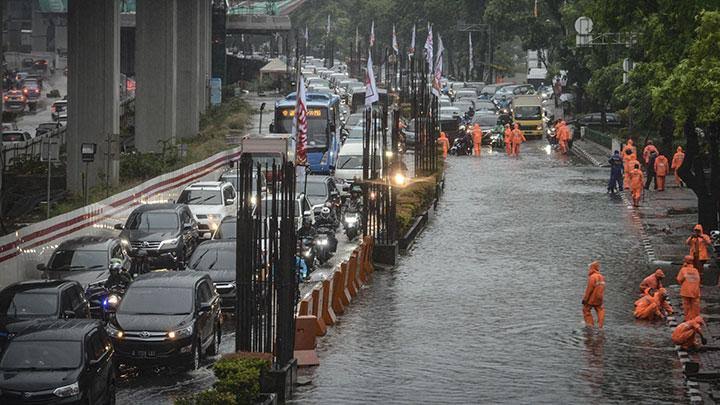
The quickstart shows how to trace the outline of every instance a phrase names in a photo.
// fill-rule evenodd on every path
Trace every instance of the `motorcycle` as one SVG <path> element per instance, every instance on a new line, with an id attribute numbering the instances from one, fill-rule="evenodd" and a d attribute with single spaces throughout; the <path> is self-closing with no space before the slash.
<path id="1" fill-rule="evenodd" d="M 334 234 L 335 230 L 330 226 L 320 226 L 317 230 L 317 235 L 314 240 L 316 256 L 320 264 L 323 264 L 328 261 L 337 248 L 337 241 Z"/>
<path id="2" fill-rule="evenodd" d="M 452 146 L 450 150 L 450 154 L 455 156 L 472 155 L 472 151 L 473 145 L 471 139 L 466 135 L 459 135 L 454 141 Z"/>
<path id="3" fill-rule="evenodd" d="M 109 321 L 111 314 L 114 314 L 123 297 L 126 290 L 126 286 L 120 284 L 116 284 L 107 288 L 103 285 L 99 285 L 91 286 L 86 289 L 85 294 L 90 306 L 91 317 L 95 319 L 100 319 L 104 321 Z"/>
<path id="4" fill-rule="evenodd" d="M 718 259 L 720 259 L 720 231 L 716 230 L 714 230 L 710 232 L 710 233 L 713 249 Z"/>
<path id="5" fill-rule="evenodd" d="M 358 230 L 360 219 L 360 214 L 357 212 L 346 212 L 343 217 L 343 222 L 346 236 L 348 237 L 348 240 L 352 241 L 358 234 Z"/>
<path id="6" fill-rule="evenodd" d="M 505 145 L 503 137 L 503 134 L 501 134 L 496 132 L 492 132 L 490 136 L 490 143 L 491 147 L 493 150 L 498 149 L 502 149 L 506 146 Z"/>
<path id="7" fill-rule="evenodd" d="M 314 264 L 316 256 L 315 248 L 314 243 L 314 238 L 301 238 L 301 251 L 300 249 L 302 259 L 304 260 L 308 270 L 308 274 L 312 273 L 314 269 Z"/>

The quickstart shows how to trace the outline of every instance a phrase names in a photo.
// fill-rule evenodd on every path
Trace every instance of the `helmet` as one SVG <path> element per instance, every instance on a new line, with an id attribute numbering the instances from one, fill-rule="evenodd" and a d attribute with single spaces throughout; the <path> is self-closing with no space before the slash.
<path id="1" fill-rule="evenodd" d="M 110 260 L 109 269 L 111 271 L 121 271 L 123 268 L 123 261 L 117 258 L 114 258 Z"/>
<path id="2" fill-rule="evenodd" d="M 320 215 L 324 217 L 329 216 L 330 212 L 330 209 L 326 206 L 322 207 L 322 208 L 320 212 Z"/>

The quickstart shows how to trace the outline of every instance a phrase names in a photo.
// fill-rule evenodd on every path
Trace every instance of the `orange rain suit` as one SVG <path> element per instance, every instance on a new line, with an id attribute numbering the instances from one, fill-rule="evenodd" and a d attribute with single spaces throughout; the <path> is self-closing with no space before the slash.
<path id="1" fill-rule="evenodd" d="M 636 164 L 640 164 L 637 160 L 633 155 L 623 156 L 624 168 L 623 172 L 624 176 L 623 181 L 624 189 L 630 189 L 630 174 L 634 168 Z"/>
<path id="2" fill-rule="evenodd" d="M 690 247 L 689 255 L 692 259 L 695 266 L 699 271 L 703 271 L 704 263 L 709 260 L 709 254 L 708 247 L 710 247 L 712 243 L 710 237 L 704 233 L 702 225 L 696 224 L 693 230 L 698 232 L 699 230 L 700 236 L 694 237 L 694 235 L 690 237 L 686 240 L 686 244 Z"/>
<path id="3" fill-rule="evenodd" d="M 570 138 L 570 133 L 569 129 L 563 120 L 556 131 L 556 134 L 561 153 L 567 154 L 568 150 L 568 145 Z"/>
<path id="4" fill-rule="evenodd" d="M 643 187 L 644 183 L 644 175 L 642 171 L 638 168 L 634 168 L 629 175 L 630 189 L 632 196 L 634 206 L 639 206 L 640 200 L 642 196 Z"/>
<path id="5" fill-rule="evenodd" d="M 481 152 L 482 132 L 481 128 L 478 124 L 474 124 L 473 130 L 473 134 L 474 154 L 476 156 L 480 156 Z"/>
<path id="6" fill-rule="evenodd" d="M 637 158 L 637 149 L 634 145 L 632 139 L 628 139 L 627 143 L 623 146 L 621 150 L 621 155 L 624 162 L 628 157 L 632 155 L 636 160 Z M 630 154 L 626 154 L 626 150 L 630 150 L 631 152 Z"/>
<path id="7" fill-rule="evenodd" d="M 666 292 L 665 289 L 661 289 L 652 296 L 646 295 L 636 302 L 636 305 L 634 315 L 637 319 L 649 320 L 662 319 L 666 316 L 662 311 L 665 310 L 665 305 L 669 306 L 665 300 L 665 296 Z M 672 313 L 671 309 L 668 313 Z"/>
<path id="8" fill-rule="evenodd" d="M 686 255 L 684 264 L 678 273 L 677 280 L 680 285 L 680 295 L 682 299 L 682 303 L 685 319 L 686 321 L 694 318 L 700 314 L 700 283 L 701 279 L 698 271 L 692 264 L 692 258 Z"/>
<path id="9" fill-rule="evenodd" d="M 664 191 L 665 185 L 665 178 L 669 172 L 669 166 L 668 159 L 663 155 L 658 155 L 655 160 L 654 167 L 656 179 L 656 183 L 659 191 Z"/>
<path id="10" fill-rule="evenodd" d="M 643 292 L 647 289 L 650 288 L 657 290 L 663 287 L 662 280 L 665 276 L 664 272 L 658 268 L 654 273 L 646 277 L 640 284 L 640 291 Z"/>
<path id="11" fill-rule="evenodd" d="M 582 302 L 583 306 L 583 315 L 586 325 L 590 326 L 594 326 L 594 322 L 591 311 L 594 308 L 597 315 L 598 321 L 598 325 L 601 329 L 604 324 L 605 313 L 603 303 L 605 284 L 604 276 L 600 272 L 600 264 L 597 260 L 590 264 L 588 272 L 588 282 Z"/>
<path id="12" fill-rule="evenodd" d="M 442 146 L 443 154 L 443 158 L 447 158 L 449 147 L 449 141 L 444 132 L 441 132 L 439 137 L 438 139 L 438 143 Z"/>
<path id="13" fill-rule="evenodd" d="M 513 132 L 509 125 L 506 125 L 503 138 L 504 140 L 507 155 L 510 156 L 512 155 L 513 147 Z"/>
<path id="14" fill-rule="evenodd" d="M 643 158 L 645 165 L 648 165 L 650 160 L 650 156 L 653 151 L 657 154 L 655 155 L 660 155 L 659 151 L 658 150 L 653 144 L 649 142 L 647 146 L 643 149 Z"/>
<path id="15" fill-rule="evenodd" d="M 512 155 L 519 156 L 520 150 L 520 145 L 526 141 L 523 131 L 520 130 L 518 124 L 515 124 L 515 127 L 512 132 L 513 146 L 512 151 Z"/>
<path id="16" fill-rule="evenodd" d="M 689 320 L 678 325 L 673 332 L 671 338 L 674 344 L 679 345 L 684 349 L 694 348 L 699 346 L 696 340 L 697 334 L 701 331 L 704 320 L 700 315 L 690 320 Z"/>
<path id="17" fill-rule="evenodd" d="M 674 171 L 674 174 L 676 185 L 681 186 L 684 184 L 678 174 L 678 170 L 684 161 L 685 155 L 683 151 L 682 147 L 678 147 L 676 152 L 673 157 L 671 165 L 671 169 Z"/>

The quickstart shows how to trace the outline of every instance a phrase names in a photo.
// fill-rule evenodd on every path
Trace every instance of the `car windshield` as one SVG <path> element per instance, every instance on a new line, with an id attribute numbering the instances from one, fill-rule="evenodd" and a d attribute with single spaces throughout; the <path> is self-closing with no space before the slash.
<path id="1" fill-rule="evenodd" d="M 326 183 L 322 182 L 313 182 L 309 181 L 306 183 L 300 183 L 297 188 L 298 192 L 302 192 L 306 193 L 307 197 L 314 203 L 318 201 L 317 203 L 321 203 L 326 201 L 328 196 Z"/>
<path id="2" fill-rule="evenodd" d="M 473 119 L 473 124 L 477 124 L 483 127 L 495 126 L 497 123 L 497 116 L 493 115 L 476 115 Z"/>
<path id="3" fill-rule="evenodd" d="M 192 205 L 221 205 L 223 204 L 221 191 L 217 190 L 191 189 L 187 189 L 182 191 L 177 201 L 178 203 Z"/>
<path id="4" fill-rule="evenodd" d="M 175 230 L 179 228 L 179 219 L 177 214 L 173 212 L 144 211 L 146 212 L 138 212 L 131 215 L 127 222 L 126 229 L 135 230 Z"/>
<path id="5" fill-rule="evenodd" d="M 193 254 L 190 260 L 190 268 L 196 270 L 202 271 L 213 270 L 226 270 L 235 269 L 236 257 L 236 252 L 232 249 L 213 247 L 207 247 L 199 246 Z"/>
<path id="6" fill-rule="evenodd" d="M 363 169 L 363 155 L 350 155 L 348 156 L 339 156 L 338 169 Z"/>
<path id="7" fill-rule="evenodd" d="M 192 313 L 194 288 L 180 287 L 148 287 L 136 286 L 128 289 L 117 311 L 122 314 L 142 314 L 177 315 L 187 314 Z"/>
<path id="8" fill-rule="evenodd" d="M 0 363 L 0 369 L 5 370 L 43 370 L 74 369 L 79 367 L 82 359 L 82 346 L 80 341 L 26 341 L 12 341 L 7 347 Z"/>
<path id="9" fill-rule="evenodd" d="M 364 128 L 362 127 L 353 127 L 349 132 L 347 139 L 348 140 L 363 140 L 364 136 Z"/>
<path id="10" fill-rule="evenodd" d="M 66 111 L 65 110 L 68 104 L 64 103 L 56 103 L 52 105 L 54 107 L 56 112 Z"/>
<path id="11" fill-rule="evenodd" d="M 56 293 L 48 292 L 43 292 L 33 291 L 20 291 L 13 294 L 3 294 L 0 298 L 0 313 L 10 317 L 21 319 L 36 317 L 50 317 L 56 315 L 58 297 Z"/>
<path id="12" fill-rule="evenodd" d="M 222 221 L 213 239 L 236 239 L 236 221 Z"/>
<path id="13" fill-rule="evenodd" d="M 497 109 L 496 108 L 494 104 L 490 102 L 479 102 L 477 103 L 476 104 L 476 110 L 481 110 L 494 111 Z"/>
<path id="14" fill-rule="evenodd" d="M 5 133 L 2 138 L 3 142 L 20 142 L 24 141 L 24 135 L 20 133 Z"/>
<path id="15" fill-rule="evenodd" d="M 104 270 L 109 266 L 108 252 L 103 250 L 58 250 L 53 255 L 48 266 L 50 270 Z"/>
<path id="16" fill-rule="evenodd" d="M 541 119 L 542 115 L 541 107 L 537 106 L 517 106 L 513 108 L 515 119 L 521 119 L 528 120 Z"/>

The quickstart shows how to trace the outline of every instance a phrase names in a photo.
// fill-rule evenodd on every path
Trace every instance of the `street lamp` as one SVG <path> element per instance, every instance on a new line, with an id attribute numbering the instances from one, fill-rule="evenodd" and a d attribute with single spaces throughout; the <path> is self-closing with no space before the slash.
<path id="1" fill-rule="evenodd" d="M 259 133 L 262 133 L 262 120 L 263 112 L 267 103 L 263 102 L 260 107 L 260 111 L 259 126 Z"/>

